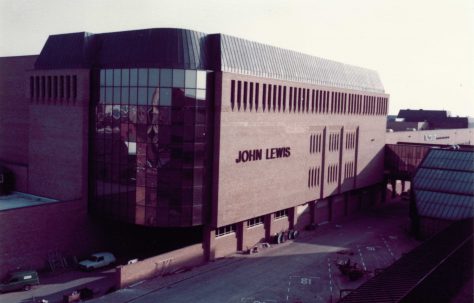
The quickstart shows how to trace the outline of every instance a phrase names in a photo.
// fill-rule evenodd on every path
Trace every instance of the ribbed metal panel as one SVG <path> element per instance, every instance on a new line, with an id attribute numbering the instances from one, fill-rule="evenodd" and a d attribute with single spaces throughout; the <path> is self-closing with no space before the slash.
<path id="1" fill-rule="evenodd" d="M 362 90 L 370 92 L 383 93 L 384 89 L 377 72 L 370 70 L 341 63 L 312 56 L 289 50 L 279 48 L 226 35 L 221 35 L 221 51 L 222 71 L 246 75 L 250 75 L 298 82 L 315 84 L 342 88 Z"/>
<path id="2" fill-rule="evenodd" d="M 450 220 L 456 220 L 474 217 L 474 152 L 468 151 L 433 149 L 428 153 L 418 169 L 413 179 L 413 189 L 414 189 L 417 211 L 420 216 L 434 218 Z"/>
<path id="3" fill-rule="evenodd" d="M 458 263 L 462 267 L 466 260 L 452 257 L 453 252 L 458 251 L 466 241 L 471 240 L 468 244 L 472 245 L 472 220 L 465 220 L 453 224 L 443 231 L 433 237 L 416 248 L 394 263 L 380 274 L 375 276 L 350 293 L 339 302 L 367 303 L 371 302 L 375 303 L 414 302 L 450 302 L 444 299 L 420 301 L 412 299 L 414 294 L 427 297 L 429 294 L 424 291 L 438 293 L 453 285 L 445 282 L 460 274 L 455 267 L 450 271 L 435 285 L 430 285 L 425 282 L 432 282 L 431 276 L 435 275 L 445 262 L 451 259 Z M 472 253 L 470 256 L 470 263 L 472 263 Z M 466 270 L 471 271 L 472 277 L 472 267 Z"/>
<path id="4" fill-rule="evenodd" d="M 75 68 L 86 68 L 90 66 L 93 60 L 93 47 L 92 34 L 84 32 L 74 33 L 58 35 L 50 35 L 35 63 L 35 69 L 52 69 Z"/>
<path id="5" fill-rule="evenodd" d="M 206 34 L 183 29 L 151 29 L 99 34 L 77 33 L 50 36 L 36 62 L 35 69 L 81 68 L 136 67 L 162 67 L 188 69 L 208 69 L 206 50 Z"/>
<path id="6" fill-rule="evenodd" d="M 154 67 L 164 67 L 171 68 L 221 70 L 226 72 L 336 87 L 380 93 L 385 91 L 377 73 L 374 71 L 307 55 L 297 52 L 242 39 L 220 34 L 207 35 L 199 32 L 182 29 L 161 28 L 99 34 L 79 33 L 50 36 L 36 62 L 35 69 L 86 68 Z"/>

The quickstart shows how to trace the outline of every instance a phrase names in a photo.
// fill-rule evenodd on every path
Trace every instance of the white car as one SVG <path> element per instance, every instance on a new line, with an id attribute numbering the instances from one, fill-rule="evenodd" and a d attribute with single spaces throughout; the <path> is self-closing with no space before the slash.
<path id="1" fill-rule="evenodd" d="M 115 257 L 112 253 L 106 252 L 101 252 L 99 253 L 95 253 L 90 256 L 85 260 L 79 262 L 79 265 L 80 269 L 88 271 L 99 268 L 103 267 L 108 266 L 116 262 L 116 258 Z"/>

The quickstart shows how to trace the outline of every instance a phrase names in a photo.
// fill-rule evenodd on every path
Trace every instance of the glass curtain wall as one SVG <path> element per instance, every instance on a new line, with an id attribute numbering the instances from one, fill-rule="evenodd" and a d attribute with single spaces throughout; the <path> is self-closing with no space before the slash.
<path id="1" fill-rule="evenodd" d="M 189 226 L 202 224 L 204 196 L 207 141 L 208 101 L 206 97 L 206 71 L 175 69 L 136 68 L 100 70 L 100 97 L 95 109 L 94 169 L 95 185 L 92 209 L 97 213 L 115 219 L 142 225 L 159 226 Z"/>

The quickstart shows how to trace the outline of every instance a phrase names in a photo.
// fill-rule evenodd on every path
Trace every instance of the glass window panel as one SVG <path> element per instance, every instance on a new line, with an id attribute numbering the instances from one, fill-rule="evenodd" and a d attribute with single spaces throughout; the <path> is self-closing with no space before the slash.
<path id="1" fill-rule="evenodd" d="M 196 89 L 185 89 L 185 96 L 188 98 L 196 98 Z"/>
<path id="2" fill-rule="evenodd" d="M 171 139 L 171 130 L 170 126 L 166 126 L 162 125 L 164 126 L 160 126 L 159 133 L 159 144 L 162 146 L 170 143 Z"/>
<path id="3" fill-rule="evenodd" d="M 114 105 L 112 111 L 112 116 L 114 119 L 115 120 L 119 120 L 121 115 L 120 110 L 120 105 Z"/>
<path id="4" fill-rule="evenodd" d="M 100 70 L 100 86 L 105 86 L 106 83 L 105 76 L 106 78 L 105 74 L 105 70 L 101 69 L 103 70 Z"/>
<path id="5" fill-rule="evenodd" d="M 172 91 L 172 103 L 173 107 L 183 107 L 185 104 L 184 89 L 177 88 L 173 88 Z"/>
<path id="6" fill-rule="evenodd" d="M 129 130 L 128 135 L 129 133 L 129 139 L 128 137 L 129 142 L 136 142 L 136 125 L 134 124 L 129 124 L 128 126 Z M 136 150 L 136 145 L 135 148 Z M 129 148 L 130 150 L 130 147 Z"/>
<path id="7" fill-rule="evenodd" d="M 171 123 L 171 109 L 168 107 L 160 107 L 159 112 L 159 124 L 162 125 L 170 125 Z"/>
<path id="8" fill-rule="evenodd" d="M 130 69 L 130 86 L 137 86 L 138 84 L 138 70 L 136 69 Z"/>
<path id="9" fill-rule="evenodd" d="M 188 88 L 196 88 L 196 81 L 197 75 L 196 77 L 197 72 L 194 70 L 186 70 L 185 73 L 185 87 Z"/>
<path id="10" fill-rule="evenodd" d="M 185 129 L 183 137 L 185 143 L 186 142 L 193 143 L 195 138 L 194 133 L 195 131 L 193 126 L 186 126 Z"/>
<path id="11" fill-rule="evenodd" d="M 160 69 L 160 86 L 163 87 L 171 87 L 172 81 L 172 70 L 170 69 Z"/>
<path id="12" fill-rule="evenodd" d="M 147 122 L 147 107 L 145 106 L 138 106 L 137 109 L 137 122 L 141 124 L 146 124 Z"/>
<path id="13" fill-rule="evenodd" d="M 194 184 L 195 186 L 199 186 L 203 184 L 203 169 L 201 168 L 195 168 L 194 171 Z"/>
<path id="14" fill-rule="evenodd" d="M 159 101 L 161 106 L 171 106 L 171 88 L 161 88 L 160 91 L 160 96 Z"/>
<path id="15" fill-rule="evenodd" d="M 149 70 L 149 74 L 148 85 L 151 86 L 155 87 L 159 86 L 159 70 L 154 68 L 150 69 Z"/>
<path id="16" fill-rule="evenodd" d="M 128 104 L 129 102 L 129 88 L 127 87 L 122 87 L 121 90 L 121 100 L 122 104 Z"/>
<path id="17" fill-rule="evenodd" d="M 196 123 L 205 123 L 206 121 L 206 110 L 201 108 L 198 108 L 196 112 Z"/>
<path id="18" fill-rule="evenodd" d="M 137 87 L 130 87 L 130 96 L 129 100 L 130 104 L 137 104 L 138 102 L 138 91 Z"/>
<path id="19" fill-rule="evenodd" d="M 159 145 L 157 144 L 153 144 L 149 143 L 151 144 L 147 144 L 147 159 L 149 167 L 157 167 L 159 158 Z M 156 175 L 156 171 L 155 169 L 155 173 Z"/>
<path id="20" fill-rule="evenodd" d="M 113 70 L 111 69 L 107 69 L 106 72 L 106 86 L 112 86 L 113 84 Z"/>
<path id="21" fill-rule="evenodd" d="M 178 69 L 173 69 L 173 87 L 180 88 L 184 88 L 184 70 Z"/>
<path id="22" fill-rule="evenodd" d="M 138 90 L 138 98 L 137 100 L 139 105 L 146 105 L 147 103 L 147 88 L 145 87 L 139 87 Z"/>
<path id="23" fill-rule="evenodd" d="M 200 89 L 206 89 L 206 74 L 208 74 L 204 71 L 197 71 L 197 82 L 196 87 Z"/>
<path id="24" fill-rule="evenodd" d="M 154 88 L 148 88 L 148 104 L 151 105 L 156 105 L 156 107 L 159 103 L 159 88 L 152 87 Z"/>
<path id="25" fill-rule="evenodd" d="M 113 70 L 114 72 L 114 81 L 113 79 L 114 86 L 120 86 L 121 84 L 121 70 L 119 69 L 115 69 Z"/>
<path id="26" fill-rule="evenodd" d="M 129 76 L 130 78 L 130 70 L 128 69 L 122 69 L 121 72 L 121 85 L 124 86 L 129 86 L 130 81 Z"/>
<path id="27" fill-rule="evenodd" d="M 120 87 L 118 86 L 113 88 L 113 103 L 116 104 L 120 104 L 120 100 L 121 96 Z"/>
<path id="28" fill-rule="evenodd" d="M 136 174 L 136 178 L 137 186 L 145 186 L 145 168 L 141 167 L 137 167 Z M 144 203 L 144 198 L 143 196 L 143 202 L 141 203 Z M 138 204 L 138 201 L 137 202 Z"/>
<path id="29" fill-rule="evenodd" d="M 206 90 L 203 90 L 200 89 L 196 90 L 196 99 L 199 100 L 205 100 L 206 98 Z"/>
<path id="30" fill-rule="evenodd" d="M 148 80 L 148 70 L 143 68 L 139 69 L 138 70 L 138 85 L 141 86 L 147 86 Z"/>
<path id="31" fill-rule="evenodd" d="M 157 106 L 153 106 L 149 111 L 148 117 L 149 119 L 149 123 L 156 124 L 160 123 L 159 122 L 159 108 Z"/>
<path id="32" fill-rule="evenodd" d="M 168 166 L 169 163 L 171 159 L 171 157 L 170 153 L 168 149 L 160 149 L 159 156 L 158 166 L 160 167 L 164 167 Z"/>
<path id="33" fill-rule="evenodd" d="M 153 143 L 158 143 L 158 125 L 154 124 L 149 124 L 147 130 L 147 136 L 148 140 L 146 141 Z"/>
<path id="34" fill-rule="evenodd" d="M 106 98 L 105 93 L 105 87 L 101 87 L 100 90 L 100 103 L 105 103 Z"/>
<path id="35" fill-rule="evenodd" d="M 113 92 L 112 87 L 106 87 L 105 102 L 107 104 L 112 104 L 113 96 Z"/>
<path id="36" fill-rule="evenodd" d="M 185 125 L 189 125 L 193 126 L 195 125 L 195 121 L 196 115 L 195 108 L 186 108 L 184 111 L 184 119 L 183 117 L 184 123 Z"/>
<path id="37" fill-rule="evenodd" d="M 127 105 L 122 105 L 121 108 L 121 119 L 122 123 L 128 123 L 129 121 L 129 106 Z"/>

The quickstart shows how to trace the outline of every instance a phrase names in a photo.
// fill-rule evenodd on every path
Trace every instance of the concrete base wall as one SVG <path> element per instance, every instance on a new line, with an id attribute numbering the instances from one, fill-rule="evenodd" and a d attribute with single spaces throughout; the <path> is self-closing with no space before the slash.
<path id="1" fill-rule="evenodd" d="M 243 232 L 244 230 L 242 250 L 245 250 L 250 248 L 256 245 L 257 243 L 265 241 L 265 231 L 264 224 L 260 224 L 249 228 L 245 227 L 244 226 Z"/>
<path id="2" fill-rule="evenodd" d="M 296 209 L 296 218 L 295 222 L 294 229 L 301 230 L 305 228 L 308 225 L 312 223 L 311 216 L 310 205 L 311 201 L 310 203 L 303 205 L 297 206 Z"/>
<path id="3" fill-rule="evenodd" d="M 290 226 L 289 222 L 288 217 L 281 217 L 283 218 L 274 219 L 271 226 L 271 230 L 270 235 L 272 236 L 276 234 L 277 233 L 288 230 Z"/>
<path id="4" fill-rule="evenodd" d="M 146 279 L 171 273 L 180 269 L 192 267 L 205 263 L 204 252 L 202 244 L 196 244 L 184 248 L 173 251 L 140 261 L 136 263 L 117 267 L 116 269 L 117 281 L 117 287 L 123 288 L 136 282 Z"/>
<path id="5" fill-rule="evenodd" d="M 345 216 L 346 214 L 346 209 L 345 200 L 343 195 L 339 195 L 341 196 L 334 197 L 331 202 L 332 204 L 332 216 L 331 220 L 336 220 L 341 218 Z"/>
<path id="6" fill-rule="evenodd" d="M 324 200 L 320 200 L 316 202 L 315 211 L 315 216 L 314 220 L 315 224 L 319 224 L 330 221 L 330 210 L 329 201 L 325 199 Z"/>
<path id="7" fill-rule="evenodd" d="M 347 210 L 349 215 L 354 213 L 357 212 L 360 208 L 360 202 L 359 198 L 356 194 L 350 193 L 347 197 Z"/>
<path id="8" fill-rule="evenodd" d="M 215 238 L 214 245 L 215 243 L 214 250 L 214 257 L 215 259 L 227 256 L 237 251 L 237 235 L 236 233 L 232 233 L 230 234 L 218 237 Z"/>

